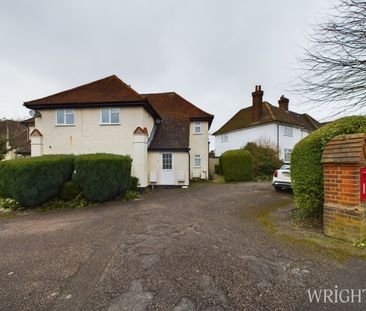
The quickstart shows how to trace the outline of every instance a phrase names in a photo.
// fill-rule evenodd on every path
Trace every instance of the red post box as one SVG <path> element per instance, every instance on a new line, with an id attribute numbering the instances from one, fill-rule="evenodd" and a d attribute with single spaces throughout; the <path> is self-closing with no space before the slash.
<path id="1" fill-rule="evenodd" d="M 364 168 L 360 168 L 360 199 L 361 201 L 365 201 L 366 199 L 366 167 L 362 167 Z"/>

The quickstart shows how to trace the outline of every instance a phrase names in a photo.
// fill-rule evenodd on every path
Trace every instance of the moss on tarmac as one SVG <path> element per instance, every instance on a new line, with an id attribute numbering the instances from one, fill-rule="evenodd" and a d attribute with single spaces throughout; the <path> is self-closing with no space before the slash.
<path id="1" fill-rule="evenodd" d="M 361 249 L 356 247 L 352 243 L 328 237 L 322 234 L 319 228 L 304 225 L 296 221 L 292 212 L 295 207 L 293 200 L 289 197 L 278 201 L 270 205 L 260 207 L 255 212 L 257 220 L 270 232 L 277 238 L 286 243 L 294 243 L 303 247 L 311 251 L 312 252 L 324 254 L 336 260 L 341 263 L 343 263 L 352 257 L 358 257 L 366 260 L 366 249 Z"/>

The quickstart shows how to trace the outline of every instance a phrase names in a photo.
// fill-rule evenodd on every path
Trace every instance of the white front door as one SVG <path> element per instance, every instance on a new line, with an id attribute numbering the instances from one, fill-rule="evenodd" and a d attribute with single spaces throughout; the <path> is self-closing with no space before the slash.
<path id="1" fill-rule="evenodd" d="M 171 153 L 162 153 L 161 156 L 161 165 L 162 163 L 161 170 L 161 184 L 164 185 L 174 185 L 174 179 L 173 160 L 173 154 Z"/>

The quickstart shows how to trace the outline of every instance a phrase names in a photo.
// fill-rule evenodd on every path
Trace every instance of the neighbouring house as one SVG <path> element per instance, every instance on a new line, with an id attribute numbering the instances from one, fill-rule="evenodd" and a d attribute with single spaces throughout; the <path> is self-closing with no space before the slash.
<path id="1" fill-rule="evenodd" d="M 30 156 L 31 152 L 28 128 L 21 122 L 14 120 L 0 120 L 0 146 L 1 150 L 0 159 L 8 160 L 20 157 Z"/>
<path id="2" fill-rule="evenodd" d="M 295 144 L 311 132 L 322 126 L 319 122 L 307 114 L 300 114 L 289 110 L 289 100 L 282 95 L 278 102 L 280 106 L 274 106 L 263 100 L 263 92 L 258 84 L 252 94 L 252 105 L 241 110 L 232 117 L 232 118 L 213 134 L 215 137 L 215 155 L 219 156 L 227 150 L 238 149 L 243 147 L 249 142 L 263 141 L 272 145 L 278 150 L 280 159 L 287 161 L 291 161 L 291 153 Z"/>
<path id="3" fill-rule="evenodd" d="M 23 103 L 35 115 L 34 122 L 30 135 L 32 156 L 37 156 L 49 154 L 82 154 L 102 152 L 129 155 L 133 158 L 132 169 L 132 175 L 138 177 L 141 188 L 150 185 L 165 185 L 188 186 L 190 180 L 195 178 L 208 179 L 208 132 L 214 116 L 200 109 L 179 95 L 173 92 L 150 94 L 139 94 L 116 76 L 113 75 L 66 91 Z"/>

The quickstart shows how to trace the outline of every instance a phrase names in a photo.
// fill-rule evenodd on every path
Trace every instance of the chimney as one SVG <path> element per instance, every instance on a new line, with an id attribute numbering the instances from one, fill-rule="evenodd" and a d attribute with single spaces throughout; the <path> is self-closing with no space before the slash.
<path id="1" fill-rule="evenodd" d="M 252 121 L 254 122 L 258 121 L 263 114 L 263 92 L 261 89 L 261 85 L 257 85 L 255 86 L 255 90 L 256 91 L 252 92 Z"/>
<path id="2" fill-rule="evenodd" d="M 284 110 L 287 111 L 288 111 L 289 107 L 289 99 L 287 98 L 283 95 L 282 95 L 279 100 L 278 103 L 279 103 L 279 107 Z"/>

